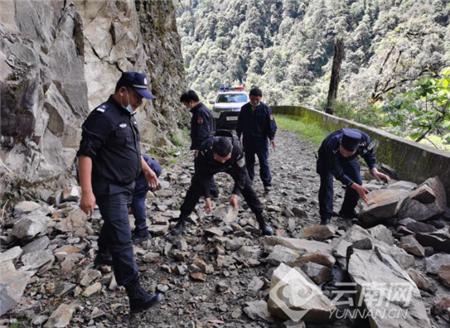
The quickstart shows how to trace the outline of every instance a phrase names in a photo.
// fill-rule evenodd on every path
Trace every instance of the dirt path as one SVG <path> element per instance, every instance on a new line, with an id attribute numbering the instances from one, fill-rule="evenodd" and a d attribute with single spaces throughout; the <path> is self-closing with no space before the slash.
<path id="1" fill-rule="evenodd" d="M 266 255 L 252 214 L 247 208 L 244 202 L 239 213 L 237 221 L 227 225 L 219 216 L 204 217 L 200 206 L 198 206 L 200 217 L 194 215 L 197 224 L 191 224 L 189 232 L 185 238 L 184 249 L 179 240 L 171 242 L 163 238 L 155 238 L 148 250 L 163 254 L 154 264 L 147 264 L 140 259 L 139 263 L 146 286 L 155 287 L 159 284 L 164 285 L 166 299 L 159 309 L 153 310 L 132 320 L 137 325 L 163 327 L 175 326 L 186 327 L 211 327 L 215 326 L 236 327 L 261 327 L 270 326 L 269 322 L 252 320 L 243 311 L 247 302 L 266 299 L 271 276 L 274 266 L 261 261 Z M 277 234 L 289 237 L 298 237 L 301 227 L 319 222 L 317 194 L 319 180 L 315 170 L 314 146 L 310 143 L 299 139 L 294 133 L 279 132 L 276 151 L 271 153 L 270 163 L 273 175 L 273 191 L 268 195 L 264 195 L 259 175 L 255 180 L 256 190 L 264 203 L 271 222 L 277 230 Z M 190 180 L 188 172 L 193 166 L 187 158 L 166 174 L 175 192 L 152 200 L 151 212 L 156 213 L 157 208 L 177 210 Z M 188 275 L 180 275 L 177 266 L 187 266 L 187 271 L 198 270 L 192 264 L 197 257 L 210 266 L 204 282 L 196 282 Z M 231 178 L 226 175 L 220 175 L 217 180 L 220 190 L 220 197 L 215 203 L 216 207 L 222 207 L 227 204 L 231 188 Z M 219 228 L 225 235 L 215 236 L 205 231 L 210 228 Z M 257 284 L 265 284 L 260 290 L 255 291 Z M 168 248 L 174 245 L 168 256 L 164 255 Z"/>

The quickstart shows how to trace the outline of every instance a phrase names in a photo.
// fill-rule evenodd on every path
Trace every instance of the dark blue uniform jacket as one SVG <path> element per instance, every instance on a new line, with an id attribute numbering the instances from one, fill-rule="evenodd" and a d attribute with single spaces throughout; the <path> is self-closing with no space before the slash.
<path id="1" fill-rule="evenodd" d="M 326 137 L 319 148 L 319 154 L 317 164 L 317 172 L 320 174 L 331 172 L 336 179 L 340 181 L 346 186 L 350 186 L 353 182 L 344 172 L 341 163 L 344 160 L 350 161 L 355 159 L 359 155 L 364 159 L 370 170 L 376 166 L 376 159 L 373 150 L 370 145 L 371 141 L 370 137 L 365 133 L 358 130 L 361 133 L 362 137 L 361 141 L 357 149 L 355 154 L 348 158 L 341 156 L 339 151 L 340 141 L 343 134 L 342 130 L 337 130 Z"/>
<path id="2" fill-rule="evenodd" d="M 267 142 L 267 138 L 273 141 L 277 128 L 276 123 L 273 117 L 271 109 L 264 103 L 260 102 L 254 111 L 250 102 L 242 107 L 238 117 L 237 132 L 239 139 L 243 134 L 243 142 L 245 147 L 246 141 L 262 140 Z"/>
<path id="3" fill-rule="evenodd" d="M 127 186 L 133 183 L 141 171 L 140 137 L 135 117 L 114 100 L 112 95 L 107 101 L 99 106 L 90 113 L 82 127 L 82 138 L 77 156 L 87 156 L 91 158 L 93 163 L 92 176 L 92 181 L 94 192 L 99 183 L 108 183 L 123 186 Z"/>
<path id="4" fill-rule="evenodd" d="M 240 190 L 245 185 L 247 174 L 244 156 L 240 146 L 239 140 L 235 137 L 231 138 L 233 146 L 231 158 L 223 164 L 214 160 L 212 145 L 215 137 L 210 137 L 202 144 L 198 155 L 195 160 L 195 167 L 194 180 L 198 181 L 202 186 L 204 197 L 210 197 L 210 180 L 213 175 L 219 172 L 225 172 L 232 176 L 235 183 L 232 193 L 235 194 L 240 194 Z"/>
<path id="5" fill-rule="evenodd" d="M 191 139 L 191 150 L 198 150 L 203 142 L 209 137 L 214 135 L 215 127 L 214 119 L 210 111 L 203 103 L 200 103 L 194 107 L 190 110 L 192 114 L 191 123 L 191 133 L 190 131 Z"/>

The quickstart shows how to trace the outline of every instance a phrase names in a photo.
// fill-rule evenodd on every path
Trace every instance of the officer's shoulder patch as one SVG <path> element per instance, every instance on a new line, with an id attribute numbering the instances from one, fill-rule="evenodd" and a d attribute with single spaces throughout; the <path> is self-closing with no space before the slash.
<path id="1" fill-rule="evenodd" d="M 197 124 L 203 124 L 204 121 L 203 118 L 199 116 L 197 119 Z"/>
<path id="2" fill-rule="evenodd" d="M 106 111 L 108 108 L 105 104 L 103 104 L 96 108 L 96 111 L 102 112 L 102 113 Z"/>

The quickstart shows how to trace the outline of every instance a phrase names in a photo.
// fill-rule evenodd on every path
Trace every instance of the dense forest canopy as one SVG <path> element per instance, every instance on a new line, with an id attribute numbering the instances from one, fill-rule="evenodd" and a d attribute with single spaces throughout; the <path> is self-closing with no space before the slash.
<path id="1" fill-rule="evenodd" d="M 338 101 L 353 109 L 353 119 L 363 116 L 368 107 L 384 108 L 387 112 L 394 97 L 409 91 L 423 78 L 440 78 L 443 69 L 450 64 L 450 0 L 242 0 L 215 1 L 211 0 L 186 0 L 179 3 L 177 23 L 182 42 L 185 66 L 190 86 L 207 99 L 213 98 L 220 85 L 226 82 L 233 84 L 245 82 L 246 88 L 256 84 L 264 90 L 266 101 L 272 104 L 305 105 L 322 108 L 327 96 L 335 38 L 340 37 L 344 39 L 345 55 L 341 70 L 341 82 L 338 95 Z M 385 122 L 382 111 L 373 113 L 368 114 L 378 116 L 381 125 L 392 125 Z"/>

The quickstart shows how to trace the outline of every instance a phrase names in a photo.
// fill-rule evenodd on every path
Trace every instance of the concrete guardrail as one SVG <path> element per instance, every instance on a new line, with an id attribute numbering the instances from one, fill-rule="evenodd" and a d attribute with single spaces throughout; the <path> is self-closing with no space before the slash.
<path id="1" fill-rule="evenodd" d="M 305 122 L 315 123 L 327 131 L 331 132 L 344 127 L 356 128 L 369 134 L 374 139 L 379 140 L 379 145 L 376 154 L 378 161 L 386 164 L 393 168 L 398 174 L 400 179 L 421 183 L 430 177 L 439 176 L 446 189 L 447 203 L 450 204 L 450 153 L 438 150 L 431 147 L 413 142 L 381 130 L 348 120 L 324 113 L 320 111 L 299 106 L 271 106 L 273 113 L 278 114 L 294 116 Z"/>

